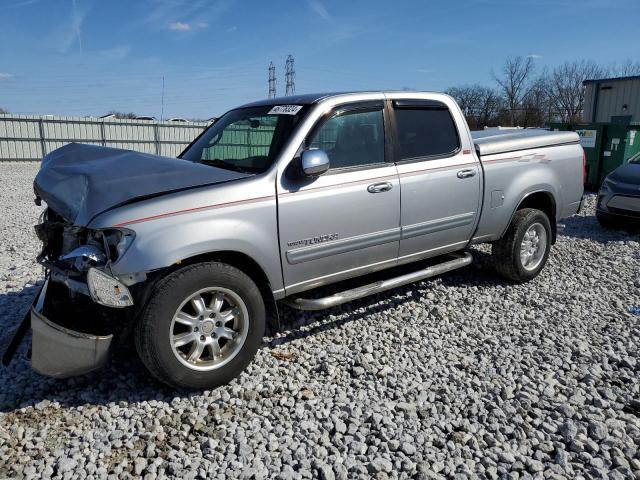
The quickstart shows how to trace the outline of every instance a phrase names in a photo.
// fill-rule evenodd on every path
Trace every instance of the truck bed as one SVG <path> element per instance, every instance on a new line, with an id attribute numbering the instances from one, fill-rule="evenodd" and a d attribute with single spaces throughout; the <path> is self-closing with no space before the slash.
<path id="1" fill-rule="evenodd" d="M 564 131 L 551 131 L 540 129 L 525 129 L 521 130 L 494 130 L 472 131 L 471 133 L 475 146 L 481 156 L 552 146 L 570 144 L 579 142 L 579 137 L 577 133 Z"/>

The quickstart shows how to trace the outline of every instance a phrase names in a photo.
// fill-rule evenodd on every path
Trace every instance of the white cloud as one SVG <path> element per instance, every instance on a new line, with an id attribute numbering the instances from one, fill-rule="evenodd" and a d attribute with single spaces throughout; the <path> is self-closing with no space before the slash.
<path id="1" fill-rule="evenodd" d="M 13 74 L 0 72 L 0 81 L 5 80 L 6 80 L 13 77 Z"/>
<path id="2" fill-rule="evenodd" d="M 226 31 L 227 33 L 231 33 L 237 31 L 238 27 L 234 25 L 234 26 L 229 27 Z"/>
<path id="3" fill-rule="evenodd" d="M 171 22 L 168 27 L 170 30 L 179 31 L 188 31 L 192 29 L 191 24 L 183 22 Z"/>
<path id="4" fill-rule="evenodd" d="M 210 25 L 206 22 L 198 22 L 194 24 L 186 22 L 174 21 L 176 22 L 170 22 L 168 26 L 169 30 L 178 31 L 190 31 L 194 29 L 203 29 L 208 27 Z"/>
<path id="5" fill-rule="evenodd" d="M 331 17 L 325 6 L 318 0 L 306 0 L 309 6 L 318 16 L 327 21 L 331 20 Z"/>
<path id="6" fill-rule="evenodd" d="M 149 25 L 153 28 L 158 29 L 166 29 L 174 31 L 183 32 L 194 31 L 200 29 L 204 29 L 217 22 L 222 15 L 232 6 L 235 0 L 147 0 L 151 7 L 145 16 L 138 20 L 140 22 Z"/>
<path id="7" fill-rule="evenodd" d="M 539 59 L 543 58 L 543 56 L 539 54 L 530 54 L 526 57 L 536 60 L 534 59 Z"/>

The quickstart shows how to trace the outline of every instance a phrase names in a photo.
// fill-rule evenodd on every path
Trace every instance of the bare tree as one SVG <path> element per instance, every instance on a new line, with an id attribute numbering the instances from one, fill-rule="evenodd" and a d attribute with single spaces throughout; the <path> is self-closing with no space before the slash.
<path id="1" fill-rule="evenodd" d="M 545 69 L 541 75 L 532 82 L 526 94 L 523 99 L 520 111 L 520 120 L 523 127 L 542 127 L 551 120 L 552 113 L 552 105 L 548 73 Z"/>
<path id="2" fill-rule="evenodd" d="M 640 75 L 640 62 L 634 62 L 630 59 L 628 59 L 618 67 L 615 63 L 610 70 L 609 75 L 614 77 L 618 77 L 635 76 Z"/>
<path id="3" fill-rule="evenodd" d="M 108 112 L 108 115 L 112 115 L 117 119 L 136 119 L 137 115 L 135 113 L 131 112 L 122 112 L 112 110 L 112 111 Z"/>
<path id="4" fill-rule="evenodd" d="M 607 70 L 593 62 L 582 60 L 583 61 L 566 62 L 554 68 L 549 77 L 549 92 L 551 99 L 553 111 L 560 121 L 567 123 L 571 123 L 580 121 L 585 99 L 585 89 L 582 83 L 588 79 L 595 79 L 604 77 L 608 74 Z"/>
<path id="5" fill-rule="evenodd" d="M 478 90 L 482 88 L 478 85 L 474 85 L 472 86 L 462 86 L 450 88 L 444 92 L 451 96 L 455 99 L 463 113 L 470 127 L 474 128 L 478 126 L 474 125 L 476 114 L 480 100 Z"/>
<path id="6" fill-rule="evenodd" d="M 517 125 L 518 113 L 521 109 L 522 103 L 528 93 L 531 86 L 531 82 L 535 69 L 534 58 L 518 56 L 507 58 L 502 68 L 502 76 L 492 75 L 498 84 L 504 96 L 510 115 L 510 121 L 512 126 Z"/>
<path id="7" fill-rule="evenodd" d="M 448 89 L 446 93 L 450 95 L 456 100 L 462 111 L 471 129 L 478 129 L 490 124 L 495 123 L 497 115 L 503 102 L 500 96 L 495 90 L 479 85 L 473 85 L 469 86 L 461 86 Z"/>
<path id="8" fill-rule="evenodd" d="M 3 108 L 0 108 L 0 114 L 8 114 L 11 113 L 7 110 Z"/>
<path id="9" fill-rule="evenodd" d="M 480 99 L 478 117 L 478 127 L 482 128 L 485 126 L 494 126 L 498 124 L 498 116 L 504 105 L 504 100 L 496 90 L 488 87 L 481 87 L 480 94 Z"/>

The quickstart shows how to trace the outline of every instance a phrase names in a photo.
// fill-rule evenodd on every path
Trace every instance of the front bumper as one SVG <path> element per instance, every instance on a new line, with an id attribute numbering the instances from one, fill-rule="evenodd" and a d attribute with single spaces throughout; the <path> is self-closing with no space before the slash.
<path id="1" fill-rule="evenodd" d="M 617 221 L 623 221 L 635 226 L 640 225 L 640 197 L 636 195 L 627 195 L 627 194 L 608 191 L 605 192 L 601 191 L 598 196 L 596 207 L 596 212 L 598 216 Z"/>
<path id="2" fill-rule="evenodd" d="M 102 367 L 108 359 L 113 335 L 96 335 L 80 332 L 63 327 L 53 322 L 44 316 L 42 312 L 48 285 L 45 284 L 35 304 L 31 309 L 32 345 L 32 367 L 38 372 L 44 375 L 56 378 L 64 378 L 84 374 Z"/>
<path id="3" fill-rule="evenodd" d="M 8 366 L 31 325 L 32 332 L 31 364 L 34 369 L 41 374 L 56 378 L 64 378 L 84 374 L 100 368 L 107 362 L 115 335 L 122 331 L 130 323 L 131 314 L 120 309 L 111 309 L 94 304 L 89 298 L 79 294 L 75 294 L 65 285 L 54 281 L 48 277 L 36 297 L 28 313 L 16 329 L 2 357 L 3 366 Z"/>

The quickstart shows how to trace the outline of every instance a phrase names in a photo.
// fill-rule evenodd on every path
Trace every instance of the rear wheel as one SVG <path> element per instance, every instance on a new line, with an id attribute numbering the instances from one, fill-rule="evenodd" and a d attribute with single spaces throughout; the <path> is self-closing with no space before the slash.
<path id="1" fill-rule="evenodd" d="M 503 237 L 492 245 L 492 253 L 497 271 L 504 277 L 516 283 L 523 283 L 535 278 L 546 264 L 551 244 L 551 228 L 549 220 L 545 213 L 537 209 L 525 208 L 516 212 L 507 231 Z"/>
<path id="2" fill-rule="evenodd" d="M 136 332 L 136 346 L 143 363 L 156 378 L 176 388 L 201 389 L 215 387 L 226 383 L 238 375 L 252 360 L 262 340 L 265 327 L 265 309 L 263 299 L 255 283 L 243 272 L 229 265 L 211 262 L 186 267 L 170 275 L 159 284 L 137 325 Z"/>

